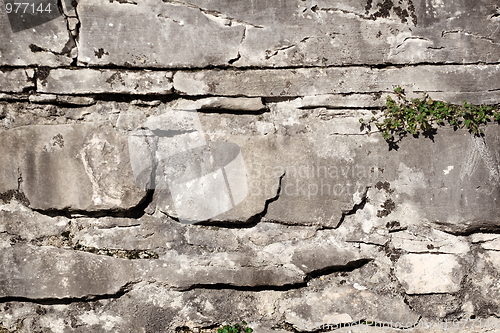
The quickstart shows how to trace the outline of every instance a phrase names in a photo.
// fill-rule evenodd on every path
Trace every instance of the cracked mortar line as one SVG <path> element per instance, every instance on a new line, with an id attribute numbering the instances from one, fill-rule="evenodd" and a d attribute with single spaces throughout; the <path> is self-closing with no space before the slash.
<path id="1" fill-rule="evenodd" d="M 473 33 L 468 31 L 462 30 L 453 30 L 449 31 L 442 31 L 441 36 L 441 37 L 445 37 L 446 35 L 453 34 L 462 34 L 466 36 L 470 36 L 474 38 L 485 40 L 491 43 L 491 44 L 500 45 L 500 43 L 494 41 L 492 38 L 476 34 Z"/>
<path id="2" fill-rule="evenodd" d="M 182 6 L 190 8 L 200 10 L 206 17 L 210 16 L 216 20 L 228 20 L 230 24 L 228 25 L 230 26 L 234 23 L 242 25 L 250 26 L 255 28 L 259 28 L 261 29 L 265 27 L 247 22 L 230 17 L 218 11 L 206 9 L 190 3 L 178 0 L 163 0 L 163 2 L 168 3 L 173 5 Z M 225 26 L 226 24 L 221 23 Z"/>

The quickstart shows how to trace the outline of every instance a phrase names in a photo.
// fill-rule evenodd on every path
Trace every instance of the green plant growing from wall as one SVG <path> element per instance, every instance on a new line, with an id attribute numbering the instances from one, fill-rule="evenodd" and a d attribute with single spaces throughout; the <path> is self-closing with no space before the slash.
<path id="1" fill-rule="evenodd" d="M 234 324 L 233 326 L 227 325 L 223 326 L 223 327 L 218 329 L 216 333 L 249 333 L 253 332 L 253 328 L 247 327 L 247 323 L 244 321 L 242 321 L 242 324 Z"/>
<path id="2" fill-rule="evenodd" d="M 401 87 L 397 87 L 394 91 L 396 95 L 396 101 L 389 95 L 386 99 L 386 105 L 383 109 L 382 114 L 379 118 L 373 117 L 369 120 L 359 119 L 361 126 L 361 130 L 366 129 L 371 129 L 371 124 L 375 124 L 391 148 L 398 148 L 397 143 L 409 133 L 416 137 L 421 133 L 425 136 L 432 138 L 436 131 L 434 124 L 441 126 L 450 125 L 456 130 L 460 128 L 466 128 L 473 134 L 479 136 L 483 136 L 482 126 L 493 120 L 500 123 L 500 110 L 498 105 L 494 106 L 490 105 L 473 105 L 463 101 L 463 105 L 456 105 L 439 101 L 434 101 L 425 92 L 422 99 L 408 99 L 405 95 L 404 91 Z"/>

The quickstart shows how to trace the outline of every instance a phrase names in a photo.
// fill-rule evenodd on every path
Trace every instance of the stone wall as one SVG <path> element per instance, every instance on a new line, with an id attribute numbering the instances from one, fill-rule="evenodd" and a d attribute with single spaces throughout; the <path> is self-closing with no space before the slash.
<path id="1" fill-rule="evenodd" d="M 427 91 L 432 98 L 453 103 L 500 104 L 500 5 L 495 0 L 398 0 L 279 0 L 202 0 L 34 1 L 53 8 L 37 17 L 6 12 L 8 0 L 2 0 L 0 18 L 0 332 L 215 332 L 219 326 L 244 321 L 258 333 L 283 332 L 397 332 L 406 327 L 413 331 L 496 331 L 500 309 L 500 129 L 497 123 L 486 126 L 484 139 L 462 129 L 440 128 L 433 138 L 407 136 L 396 149 L 390 149 L 376 128 L 361 131 L 358 120 L 378 113 L 395 87 L 402 86 L 411 97 Z M 367 325 L 385 323 L 384 328 Z"/>

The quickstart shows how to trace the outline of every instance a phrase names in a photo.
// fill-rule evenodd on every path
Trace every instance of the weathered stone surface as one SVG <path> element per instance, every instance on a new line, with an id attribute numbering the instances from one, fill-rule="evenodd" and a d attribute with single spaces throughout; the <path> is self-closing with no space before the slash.
<path id="1" fill-rule="evenodd" d="M 75 70 L 69 69 L 55 69 L 38 78 L 37 82 L 38 86 L 38 91 L 45 93 L 58 94 L 98 94 L 107 93 L 130 94 L 146 95 L 151 94 L 167 94 L 171 93 L 172 87 L 171 78 L 173 73 L 160 71 L 151 72 L 145 71 L 139 72 L 135 71 L 113 70 L 79 69 Z"/>
<path id="2" fill-rule="evenodd" d="M 49 217 L 32 211 L 21 204 L 15 201 L 8 204 L 0 206 L 0 233 L 5 233 L 15 239 L 20 239 L 24 241 L 32 241 L 46 237 L 57 236 L 64 232 L 70 223 L 68 219 L 61 217 Z"/>
<path id="3" fill-rule="evenodd" d="M 500 235 L 496 234 L 486 234 L 479 233 L 471 235 L 471 241 L 474 245 L 474 243 L 479 244 L 480 247 L 487 250 L 500 251 Z"/>
<path id="4" fill-rule="evenodd" d="M 1 162 L 3 173 L 0 193 L 8 191 L 19 191 L 23 193 L 31 208 L 46 210 L 76 210 L 91 211 L 107 209 L 128 209 L 134 207 L 143 199 L 145 192 L 136 186 L 130 167 L 130 162 L 126 147 L 126 139 L 111 128 L 106 126 L 84 125 L 58 125 L 56 126 L 28 126 L 2 132 L 2 147 Z"/>
<path id="5" fill-rule="evenodd" d="M 372 320 L 388 322 L 397 322 L 401 323 L 400 327 L 405 327 L 408 322 L 412 324 L 416 323 L 418 319 L 418 315 L 410 310 L 408 306 L 404 304 L 402 299 L 377 295 L 366 289 L 360 290 L 350 286 L 344 286 L 342 287 L 332 287 L 317 291 L 309 290 L 309 292 L 301 297 L 297 297 L 290 299 L 286 299 L 280 302 L 280 310 L 285 313 L 286 321 L 291 324 L 300 331 L 314 331 L 320 329 L 336 329 L 335 325 L 363 320 Z"/>
<path id="6" fill-rule="evenodd" d="M 5 10 L 0 13 L 0 29 L 3 33 L 0 36 L 0 66 L 26 66 L 30 65 L 47 66 L 53 67 L 70 65 L 73 60 L 70 52 L 75 46 L 74 42 L 69 37 L 66 22 L 63 16 L 58 15 L 53 19 L 43 24 L 19 31 L 14 32 L 8 18 Z M 58 10 L 52 2 L 52 12 L 56 14 Z M 20 10 L 24 10 L 24 5 Z M 45 11 L 44 15 L 48 15 Z"/>
<path id="7" fill-rule="evenodd" d="M 3 101 L 17 102 L 22 101 L 28 101 L 28 95 L 26 94 L 12 94 L 0 93 L 0 100 Z"/>
<path id="8" fill-rule="evenodd" d="M 29 102 L 32 103 L 53 103 L 57 102 L 57 95 L 49 94 L 34 94 L 29 96 Z"/>
<path id="9" fill-rule="evenodd" d="M 401 3 L 360 1 L 303 1 L 299 3 L 290 0 L 274 3 L 262 0 L 249 3 L 230 1 L 211 2 L 202 0 L 188 2 L 170 1 L 159 4 L 148 2 L 136 3 L 132 2 L 104 4 L 92 1 L 83 2 L 77 7 L 80 21 L 80 64 L 113 64 L 123 66 L 154 67 L 196 67 L 232 65 L 245 67 L 252 66 L 278 67 L 295 66 L 316 66 L 395 63 L 400 64 L 431 63 L 495 63 L 499 61 L 499 40 L 497 8 L 488 1 L 476 1 L 473 5 L 455 2 L 445 4 L 405 1 Z M 115 36 L 114 42 L 108 43 L 107 35 Z M 144 31 L 156 31 L 148 36 Z M 112 16 L 99 14 L 113 12 Z"/>
<path id="10" fill-rule="evenodd" d="M 422 66 L 378 69 L 365 67 L 296 69 L 222 71 L 218 70 L 211 70 L 192 72 L 177 71 L 174 76 L 174 88 L 178 91 L 189 95 L 258 96 L 270 97 L 307 96 L 341 93 L 367 93 L 392 92 L 395 87 L 400 86 L 410 91 L 425 92 L 441 91 L 460 92 L 481 92 L 500 88 L 499 76 L 500 70 L 500 65 L 464 65 L 430 66 Z"/>
<path id="11" fill-rule="evenodd" d="M 145 1 L 132 4 L 115 2 L 107 3 L 102 3 L 98 1 L 86 1 L 78 5 L 78 14 L 81 22 L 80 35 L 79 55 L 78 60 L 80 64 L 113 64 L 121 66 L 148 67 L 203 67 L 211 65 L 226 65 L 230 61 L 237 58 L 239 45 L 245 34 L 246 27 L 242 24 L 226 25 L 215 15 L 209 12 L 200 11 L 196 6 L 185 5 L 180 2 L 168 2 L 158 3 L 154 1 Z M 110 43 L 108 36 L 113 35 L 116 42 Z M 147 34 L 152 30 L 156 34 Z M 199 43 L 205 40 L 209 43 Z"/>
<path id="12" fill-rule="evenodd" d="M 10 248 L 2 248 L 0 277 L 3 282 L 0 288 L 0 297 L 22 297 L 34 299 L 51 298 L 85 297 L 94 295 L 113 294 L 124 288 L 131 278 L 130 273 L 131 263 L 126 260 L 97 256 L 90 254 L 47 247 L 36 247 L 24 245 L 17 245 Z"/>
<path id="13" fill-rule="evenodd" d="M 395 248 L 403 250 L 410 253 L 442 253 L 465 254 L 470 252 L 470 247 L 465 237 L 454 236 L 444 232 L 432 229 L 413 227 L 409 226 L 409 230 L 405 231 L 394 232 L 391 241 Z"/>
<path id="14" fill-rule="evenodd" d="M 67 105 L 71 105 L 86 106 L 95 104 L 95 102 L 94 98 L 90 97 L 78 96 L 73 96 L 67 95 L 69 96 L 62 95 L 58 95 L 57 98 L 57 102 L 61 104 Z"/>
<path id="15" fill-rule="evenodd" d="M 474 139 L 464 131 L 455 132 L 441 127 L 433 142 L 425 138 L 407 138 L 402 141 L 400 151 L 387 151 L 387 146 L 378 133 L 360 136 L 358 119 L 369 117 L 372 111 L 355 109 L 330 109 L 323 106 L 303 109 L 301 100 L 268 104 L 270 112 L 262 114 L 223 114 L 208 112 L 198 113 L 202 133 L 207 134 L 208 142 L 232 142 L 240 147 L 246 170 L 248 194 L 242 203 L 213 221 L 244 223 L 264 212 L 268 200 L 267 220 L 286 223 L 336 226 L 348 212 L 365 197 L 369 199 L 361 209 L 362 214 L 346 215 L 346 225 L 350 230 L 346 239 L 372 241 L 383 245 L 388 239 L 385 235 L 390 231 L 426 221 L 445 231 L 464 232 L 481 229 L 495 230 L 498 218 L 498 189 L 496 161 L 497 126 L 487 126 L 485 141 Z M 56 121 L 102 121 L 115 123 L 126 139 L 132 131 L 145 124 L 151 116 L 170 117 L 172 109 L 196 109 L 212 103 L 210 98 L 191 102 L 176 102 L 156 107 L 128 105 L 124 103 L 100 103 L 88 108 L 59 108 L 49 105 L 21 107 L 19 112 L 12 112 L 12 105 L 6 108 L 7 117 L 1 120 L 9 126 L 41 122 L 51 123 L 48 117 L 41 117 L 35 114 L 61 112 Z M 159 188 L 154 198 L 157 209 L 175 217 L 169 191 L 162 193 Z M 9 168 L 11 183 L 5 191 L 17 189 L 17 168 Z M 224 105 L 236 102 L 231 99 L 221 99 Z M 443 210 L 443 202 L 453 207 Z M 363 226 L 361 234 L 355 225 Z M 376 241 L 375 235 L 383 236 Z M 317 104 L 324 104 L 321 98 Z"/>
<path id="16" fill-rule="evenodd" d="M 140 276 L 178 288 L 186 289 L 196 285 L 207 285 L 220 284 L 251 287 L 260 286 L 278 286 L 302 283 L 308 274 L 329 270 L 356 267 L 373 258 L 373 255 L 362 251 L 354 245 L 336 240 L 333 231 L 317 231 L 313 228 L 289 227 L 263 223 L 252 228 L 237 230 L 213 227 L 195 226 L 184 226 L 175 221 L 145 216 L 139 220 L 119 219 L 104 221 L 98 219 L 73 223 L 67 237 L 60 237 L 60 240 L 49 238 L 41 244 L 84 250 L 89 249 L 117 249 L 142 251 L 149 250 L 159 254 L 158 259 L 153 262 L 140 261 L 135 264 Z M 71 242 L 63 241 L 69 237 Z"/>
<path id="17" fill-rule="evenodd" d="M 360 135 L 358 119 L 371 113 L 354 110 L 350 112 L 324 109 L 298 109 L 286 102 L 269 105 L 271 112 L 260 116 L 237 117 L 232 115 L 200 115 L 202 125 L 213 141 L 223 138 L 240 146 L 248 169 L 249 183 L 249 197 L 263 192 L 262 185 L 283 175 L 279 199 L 270 203 L 265 219 L 284 223 L 313 224 L 337 226 L 343 216 L 363 201 L 363 196 L 369 198 L 363 213 L 345 217 L 346 221 L 353 218 L 363 225 L 363 235 L 386 234 L 398 224 L 402 228 L 425 221 L 434 223 L 437 228 L 447 231 L 460 232 L 477 228 L 494 228 L 498 220 L 498 189 L 496 159 L 497 153 L 497 126 L 488 126 L 484 142 L 473 138 L 466 132 L 440 128 L 433 142 L 426 138 L 406 138 L 398 151 L 389 151 L 380 134 Z M 443 208 L 443 203 L 454 206 L 449 210 Z"/>
<path id="18" fill-rule="evenodd" d="M 409 294 L 449 293 L 460 291 L 461 285 L 461 281 L 465 273 L 456 256 L 449 254 L 409 254 L 401 256 L 396 265 L 395 274 L 405 290 Z"/>
<path id="19" fill-rule="evenodd" d="M 8 93 L 20 93 L 30 88 L 34 88 L 34 84 L 32 80 L 33 75 L 30 70 L 18 69 L 8 71 L 0 71 L 0 91 Z"/>
<path id="20" fill-rule="evenodd" d="M 262 102 L 261 98 L 236 98 L 214 97 L 203 99 L 194 102 L 197 110 L 226 111 L 241 111 L 254 112 L 263 111 L 267 108 Z M 180 102 L 177 107 L 180 107 Z"/>
<path id="21" fill-rule="evenodd" d="M 495 315 L 500 313 L 500 307 L 496 300 L 500 297 L 500 289 L 497 282 L 500 277 L 500 254 L 497 250 L 489 251 L 480 250 L 474 258 L 470 275 L 472 288 L 470 305 L 472 312 L 490 313 Z"/>
<path id="22" fill-rule="evenodd" d="M 57 95 L 53 94 L 33 94 L 29 96 L 29 102 L 32 103 L 50 104 L 55 104 L 67 106 L 87 106 L 92 105 L 96 103 L 94 98 L 86 96 Z"/>

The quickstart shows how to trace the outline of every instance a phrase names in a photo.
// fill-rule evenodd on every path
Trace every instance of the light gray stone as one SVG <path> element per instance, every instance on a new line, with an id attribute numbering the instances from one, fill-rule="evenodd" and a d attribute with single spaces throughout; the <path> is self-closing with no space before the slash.
<path id="1" fill-rule="evenodd" d="M 38 79 L 38 92 L 57 94 L 97 94 L 110 93 L 133 94 L 143 95 L 154 94 L 167 94 L 171 93 L 172 87 L 171 78 L 173 73 L 160 71 L 159 72 L 115 70 L 77 69 L 78 70 L 66 69 L 56 69 L 51 71 L 45 76 Z"/>
<path id="2" fill-rule="evenodd" d="M 461 281 L 465 273 L 463 268 L 455 255 L 447 254 L 408 254 L 403 256 L 397 261 L 395 272 L 396 276 L 401 283 L 407 294 L 453 293 L 458 292 L 461 288 Z"/>
<path id="3" fill-rule="evenodd" d="M 203 99 L 195 101 L 196 109 L 200 110 L 223 111 L 242 111 L 253 112 L 264 111 L 266 108 L 262 102 L 261 98 L 236 98 L 214 97 Z"/>
<path id="4" fill-rule="evenodd" d="M 269 203 L 265 220 L 285 223 L 337 226 L 345 213 L 345 221 L 353 221 L 363 228 L 362 235 L 369 236 L 376 243 L 384 244 L 388 239 L 385 235 L 396 227 L 403 228 L 412 224 L 433 223 L 434 227 L 443 231 L 462 232 L 481 227 L 495 229 L 498 213 L 498 190 L 496 160 L 498 143 L 497 126 L 493 125 L 486 128 L 485 142 L 475 139 L 465 131 L 440 128 L 433 141 L 427 138 L 406 138 L 401 142 L 399 151 L 389 151 L 379 132 L 368 136 L 359 131 L 359 118 L 369 116 L 369 111 L 354 110 L 341 114 L 346 110 L 312 109 L 298 109 L 286 101 L 268 105 L 271 112 L 258 116 L 248 115 L 240 116 L 203 113 L 199 115 L 202 126 L 211 141 L 226 140 L 240 145 L 247 170 L 250 197 L 260 195 L 266 190 L 261 186 L 276 182 L 284 174 L 278 199 Z M 358 214 L 349 213 L 356 205 L 360 205 Z M 454 206 L 449 210 L 443 208 L 443 201 Z M 361 237 L 357 231 L 352 231 L 350 237 Z M 371 236 L 379 234 L 383 239 L 376 240 Z M 364 196 L 370 199 L 362 205 Z"/>
<path id="5" fill-rule="evenodd" d="M 474 234 L 470 236 L 471 238 L 471 242 L 477 244 L 482 248 L 486 250 L 499 251 L 500 251 L 500 235 L 494 234 L 484 234 L 478 233 L 480 234 Z"/>
<path id="6" fill-rule="evenodd" d="M 70 105 L 87 106 L 92 105 L 96 103 L 94 99 L 95 98 L 90 97 L 78 96 L 62 95 L 58 95 L 57 98 L 57 102 L 61 104 Z"/>
<path id="7" fill-rule="evenodd" d="M 0 100 L 5 101 L 28 101 L 28 97 L 30 97 L 26 94 L 12 94 L 0 93 Z"/>
<path id="8" fill-rule="evenodd" d="M 83 297 L 117 293 L 125 287 L 134 278 L 130 274 L 131 262 L 127 260 L 97 256 L 91 254 L 47 247 L 35 247 L 27 245 L 17 245 L 9 248 L 3 248 L 1 252 L 1 278 L 4 282 L 0 288 L 0 297 L 22 297 L 34 299 Z"/>
<path id="9" fill-rule="evenodd" d="M 308 332 L 323 329 L 334 329 L 338 328 L 340 324 L 355 322 L 362 320 L 371 320 L 387 322 L 396 322 L 403 323 L 400 327 L 406 327 L 406 323 L 415 324 L 418 320 L 419 316 L 410 309 L 400 298 L 377 295 L 368 290 L 359 290 L 351 286 L 344 286 L 342 287 L 328 287 L 322 290 L 310 290 L 301 297 L 297 297 L 290 299 L 285 299 L 280 302 L 280 310 L 285 313 L 285 318 L 288 323 L 292 324 L 294 328 L 302 332 Z"/>
<path id="10" fill-rule="evenodd" d="M 63 16 L 57 14 L 59 9 L 54 7 L 54 3 L 51 3 L 52 7 L 53 19 L 42 24 L 29 27 L 30 21 L 24 30 L 19 24 L 23 17 L 12 15 L 17 18 L 17 23 L 10 22 L 6 11 L 2 11 L 0 15 L 0 29 L 3 33 L 0 37 L 0 66 L 46 66 L 53 67 L 70 65 L 73 60 L 70 54 L 69 54 L 74 47 L 74 43 L 69 37 L 66 21 Z M 45 11 L 44 16 L 49 15 Z M 33 21 L 33 15 L 29 18 Z"/>
<path id="11" fill-rule="evenodd" d="M 187 67 L 200 68 L 210 66 L 270 67 L 351 65 L 358 64 L 479 63 L 498 63 L 499 43 L 497 8 L 488 1 L 478 1 L 473 5 L 457 2 L 441 5 L 428 2 L 400 2 L 322 1 L 310 0 L 297 3 L 291 0 L 274 3 L 261 0 L 248 3 L 229 1 L 210 2 L 205 0 L 190 1 L 169 1 L 159 4 L 148 2 L 115 2 L 104 4 L 92 1 L 82 3 L 77 7 L 81 23 L 79 63 L 93 65 L 112 64 L 123 66 L 152 67 Z M 111 44 L 105 36 L 116 36 Z M 148 36 L 144 31 L 156 31 Z M 98 14 L 112 12 L 112 16 Z"/>
<path id="12" fill-rule="evenodd" d="M 62 235 L 60 234 L 65 231 L 69 223 L 68 219 L 61 217 L 50 217 L 32 211 L 21 204 L 16 202 L 11 202 L 11 203 L 0 206 L 0 233 L 4 233 L 15 238 L 21 239 L 24 241 L 32 241 L 43 238 Z"/>
<path id="13" fill-rule="evenodd" d="M 79 3 L 78 14 L 81 23 L 78 60 L 80 64 L 92 64 L 96 65 L 111 64 L 122 66 L 170 68 L 177 67 L 201 67 L 219 65 L 226 65 L 230 61 L 237 58 L 239 45 L 245 34 L 246 27 L 242 24 L 225 24 L 214 14 L 202 11 L 194 6 L 187 5 L 181 2 L 165 2 L 145 1 L 133 3 L 87 1 Z M 110 42 L 108 36 L 113 36 L 114 42 Z"/>
<path id="14" fill-rule="evenodd" d="M 76 249 L 92 248 L 97 249 L 117 249 L 141 251 L 149 250 L 159 254 L 158 260 L 136 262 L 137 276 L 141 276 L 144 280 L 152 280 L 185 290 L 195 285 L 223 284 L 249 287 L 290 285 L 303 282 L 309 274 L 329 270 L 355 267 L 373 258 L 373 254 L 363 253 L 356 245 L 336 240 L 334 231 L 316 231 L 312 228 L 288 227 L 263 223 L 252 228 L 231 230 L 226 228 L 184 225 L 169 220 L 145 216 L 137 220 L 108 220 L 104 226 L 102 219 L 74 222 L 70 230 L 71 243 L 59 242 L 52 238 L 41 243 L 45 245 L 64 246 Z"/>
<path id="15" fill-rule="evenodd" d="M 30 88 L 34 88 L 34 84 L 28 74 L 24 69 L 13 69 L 15 70 L 0 71 L 0 88 L 1 92 L 8 93 L 20 93 Z"/>
<path id="16" fill-rule="evenodd" d="M 490 332 L 498 329 L 499 325 L 498 318 L 491 316 L 479 319 L 468 319 L 464 318 L 460 319 L 437 321 L 433 321 L 423 318 L 421 319 L 411 327 L 411 331 L 415 333 L 422 333 L 431 331 L 437 333 L 446 333 L 444 332 L 457 333 L 461 332 L 468 333 Z M 384 322 L 380 322 L 371 324 L 369 323 L 354 326 L 350 326 L 336 330 L 334 332 L 343 333 L 370 333 L 375 330 L 381 333 L 390 333 L 401 332 L 394 324 L 396 323 Z"/>
<path id="17" fill-rule="evenodd" d="M 410 253 L 439 253 L 462 254 L 470 253 L 470 246 L 465 237 L 455 236 L 449 234 L 438 230 L 430 229 L 420 227 L 409 227 L 409 231 L 401 231 L 392 233 L 391 241 L 395 248 L 403 250 Z"/>
<path id="18" fill-rule="evenodd" d="M 500 313 L 500 308 L 497 301 L 500 296 L 500 289 L 497 282 L 500 277 L 500 252 L 496 250 L 481 250 L 474 256 L 474 260 L 471 264 L 471 269 L 470 278 L 472 290 L 469 305 L 469 312 L 475 312 L 490 308 L 490 313 L 495 314 Z"/>
<path id="19" fill-rule="evenodd" d="M 29 102 L 32 103 L 53 103 L 57 101 L 57 95 L 49 94 L 34 94 L 29 96 Z"/>
<path id="20" fill-rule="evenodd" d="M 126 139 L 109 126 L 81 125 L 30 126 L 4 131 L 0 134 L 4 143 L 0 163 L 4 172 L 1 180 L 2 192 L 13 190 L 22 192 L 31 208 L 44 210 L 57 209 L 92 211 L 107 209 L 129 209 L 135 206 L 143 199 L 145 192 L 136 186 L 130 167 L 130 162 L 126 146 Z"/>
<path id="21" fill-rule="evenodd" d="M 380 69 L 371 69 L 366 67 L 294 69 L 225 71 L 211 70 L 192 72 L 177 71 L 174 76 L 174 87 L 177 91 L 190 95 L 203 95 L 283 97 L 313 96 L 317 95 L 345 93 L 365 93 L 392 92 L 395 87 L 400 86 L 411 92 L 431 92 L 435 91 L 468 92 L 481 92 L 500 88 L 500 81 L 496 73 L 500 72 L 500 65 L 453 65 L 433 66 L 426 65 L 422 66 Z"/>

